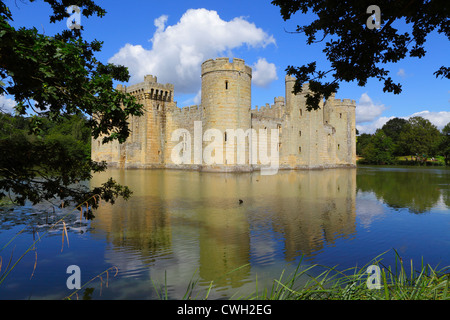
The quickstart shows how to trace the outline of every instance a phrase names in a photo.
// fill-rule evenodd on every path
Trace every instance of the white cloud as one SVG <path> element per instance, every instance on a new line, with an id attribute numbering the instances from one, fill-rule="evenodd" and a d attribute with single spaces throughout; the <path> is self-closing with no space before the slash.
<path id="1" fill-rule="evenodd" d="M 373 134 L 378 129 L 382 127 L 385 123 L 394 118 L 396 118 L 393 116 L 391 117 L 380 117 L 369 123 L 361 124 L 357 124 L 356 127 L 361 135 L 362 132 L 363 133 Z"/>
<path id="2" fill-rule="evenodd" d="M 201 88 L 196 94 L 188 95 L 189 98 L 181 102 L 182 107 L 183 106 L 187 106 L 200 105 L 201 103 Z"/>
<path id="3" fill-rule="evenodd" d="M 397 75 L 403 78 L 406 77 L 406 73 L 404 69 L 402 68 L 401 67 L 397 73 Z"/>
<path id="4" fill-rule="evenodd" d="M 432 124 L 436 125 L 439 130 L 443 129 L 446 124 L 450 122 L 450 111 L 431 112 L 427 110 L 426 110 L 424 111 L 417 112 L 407 117 L 405 117 L 405 119 L 409 119 L 411 117 L 419 116 L 423 118 L 428 119 Z"/>
<path id="5" fill-rule="evenodd" d="M 198 105 L 201 104 L 201 88 L 193 99 L 194 104 Z"/>
<path id="6" fill-rule="evenodd" d="M 174 25 L 166 26 L 168 16 L 163 15 L 155 20 L 154 24 L 157 28 L 151 39 L 152 47 L 148 50 L 141 45 L 126 44 L 114 56 L 110 58 L 109 62 L 127 66 L 131 75 L 130 82 L 135 83 L 141 82 L 146 74 L 156 75 L 161 83 L 173 83 L 177 93 L 197 93 L 200 86 L 201 62 L 224 54 L 231 55 L 232 50 L 246 45 L 251 48 L 262 47 L 275 43 L 275 39 L 258 27 L 239 16 L 229 21 L 225 21 L 220 18 L 217 12 L 204 9 L 190 9 L 184 13 L 180 20 Z"/>
<path id="7" fill-rule="evenodd" d="M 440 130 L 448 123 L 450 122 L 450 112 L 446 111 L 435 112 L 425 111 L 420 111 L 422 112 L 417 112 L 405 117 L 397 117 L 402 118 L 407 120 L 412 117 L 419 116 L 429 120 L 433 124 Z M 366 133 L 373 134 L 377 129 L 382 128 L 384 124 L 395 117 L 391 116 L 392 117 L 380 117 L 371 122 L 363 124 L 358 124 L 356 127 L 360 133 Z"/>
<path id="8" fill-rule="evenodd" d="M 12 113 L 14 112 L 14 108 L 16 104 L 16 102 L 12 99 L 5 97 L 7 96 L 1 95 L 0 96 L 0 111 L 7 113 Z"/>
<path id="9" fill-rule="evenodd" d="M 252 82 L 257 86 L 263 87 L 267 87 L 270 83 L 278 79 L 277 74 L 276 68 L 275 64 L 267 62 L 265 58 L 259 58 L 257 62 L 252 66 Z"/>
<path id="10" fill-rule="evenodd" d="M 375 104 L 372 100 L 367 93 L 363 93 L 360 98 L 358 103 L 357 103 L 355 112 L 356 118 L 356 123 L 361 123 L 374 121 L 375 119 L 379 117 L 386 108 L 383 104 Z"/>

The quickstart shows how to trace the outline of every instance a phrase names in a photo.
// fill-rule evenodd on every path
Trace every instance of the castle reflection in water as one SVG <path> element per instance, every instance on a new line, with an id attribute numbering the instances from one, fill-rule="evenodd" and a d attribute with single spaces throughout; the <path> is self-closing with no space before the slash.
<path id="1" fill-rule="evenodd" d="M 282 171 L 272 176 L 263 176 L 258 173 L 229 174 L 225 173 L 207 173 L 171 170 L 112 170 L 95 176 L 91 183 L 96 186 L 111 176 L 120 183 L 129 186 L 134 193 L 129 201 L 120 201 L 114 205 L 102 204 L 92 222 L 93 234 L 105 238 L 113 246 L 108 256 L 112 263 L 126 269 L 150 268 L 156 266 L 173 269 L 190 274 L 197 268 L 203 281 L 215 280 L 215 285 L 238 285 L 248 277 L 252 264 L 270 264 L 277 260 L 291 261 L 302 254 L 310 258 L 327 243 L 331 243 L 340 237 L 351 237 L 355 232 L 356 169 L 331 169 L 327 170 Z"/>

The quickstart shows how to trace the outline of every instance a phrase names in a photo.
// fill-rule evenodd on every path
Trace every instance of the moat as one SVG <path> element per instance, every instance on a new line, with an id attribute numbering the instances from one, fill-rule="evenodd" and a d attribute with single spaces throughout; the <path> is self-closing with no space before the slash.
<path id="1" fill-rule="evenodd" d="M 198 279 L 197 289 L 203 290 L 213 283 L 209 299 L 243 296 L 255 290 L 255 280 L 257 276 L 259 287 L 272 285 L 284 269 L 286 273 L 295 268 L 303 256 L 303 265 L 318 264 L 346 268 L 365 265 L 378 255 L 386 251 L 383 260 L 384 265 L 394 264 L 394 248 L 405 261 L 413 260 L 415 265 L 420 265 L 421 259 L 433 266 L 450 266 L 450 168 L 436 168 L 360 166 L 355 169 L 280 171 L 275 175 L 263 176 L 258 173 L 205 173 L 194 171 L 168 170 L 111 170 L 95 177 L 93 184 L 105 181 L 108 176 L 113 176 L 118 182 L 129 186 L 135 192 L 129 202 L 119 201 L 114 205 L 102 204 L 91 221 L 79 221 L 79 213 L 75 212 L 67 223 L 69 243 L 61 241 L 61 228 L 45 236 L 37 245 L 37 250 L 30 253 L 21 261 L 0 287 L 0 299 L 61 299 L 71 293 L 66 286 L 68 265 L 79 265 L 83 284 L 114 265 L 119 270 L 116 278 L 112 270 L 108 275 L 108 288 L 105 275 L 87 286 L 94 289 L 92 299 L 157 299 L 153 284 L 167 284 L 169 298 L 182 299 L 191 278 Z M 30 245 L 34 237 L 44 232 L 49 206 L 36 207 L 4 208 L 0 212 L 0 247 L 4 246 L 14 235 L 26 228 L 9 246 L 0 252 L 4 268 L 12 254 L 15 261 Z"/>

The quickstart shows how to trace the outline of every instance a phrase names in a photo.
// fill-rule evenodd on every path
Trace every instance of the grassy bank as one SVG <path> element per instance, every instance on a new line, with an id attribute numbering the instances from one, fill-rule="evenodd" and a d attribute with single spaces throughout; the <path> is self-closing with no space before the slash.
<path id="1" fill-rule="evenodd" d="M 366 272 L 367 268 L 355 268 L 351 270 L 338 271 L 333 268 L 323 267 L 324 271 L 318 276 L 311 276 L 309 281 L 301 286 L 296 286 L 296 278 L 304 272 L 300 272 L 285 280 L 281 278 L 275 281 L 272 290 L 266 290 L 261 293 L 257 293 L 247 298 L 262 299 L 274 299 L 289 300 L 293 299 L 310 300 L 445 300 L 450 299 L 449 288 L 449 280 L 450 274 L 446 273 L 449 269 L 438 270 L 428 265 L 423 265 L 417 269 L 413 267 L 412 263 L 406 268 L 401 260 L 393 268 L 380 266 L 380 285 L 378 289 L 368 287 L 369 274 Z"/>
<path id="2" fill-rule="evenodd" d="M 301 261 L 294 272 L 287 276 L 284 270 L 278 279 L 274 279 L 271 288 L 259 288 L 257 278 L 255 282 L 255 291 L 247 295 L 237 294 L 230 299 L 237 300 L 446 300 L 450 299 L 449 285 L 450 275 L 450 266 L 440 269 L 434 268 L 427 264 L 422 263 L 416 268 L 411 261 L 406 265 L 396 253 L 396 260 L 394 266 L 385 266 L 378 260 L 372 261 L 373 265 L 378 266 L 380 271 L 379 288 L 373 288 L 376 283 L 373 281 L 372 275 L 367 272 L 368 265 L 360 268 L 356 267 L 344 270 L 339 270 L 333 267 L 314 265 L 302 268 Z M 183 299 L 208 299 L 214 283 L 212 281 L 207 289 L 203 290 L 196 288 L 198 281 L 191 280 L 189 284 Z M 163 285 L 153 285 L 160 299 L 168 299 L 167 287 Z"/>
<path id="3" fill-rule="evenodd" d="M 426 160 L 419 160 L 414 156 L 409 155 L 405 156 L 399 156 L 395 157 L 392 161 L 391 165 L 395 165 L 416 166 L 446 166 L 445 161 L 443 156 L 439 156 L 431 158 L 427 158 Z M 357 156 L 357 164 L 376 164 L 372 162 L 367 160 L 360 156 Z M 390 165 L 388 164 L 382 164 L 385 165 Z"/>

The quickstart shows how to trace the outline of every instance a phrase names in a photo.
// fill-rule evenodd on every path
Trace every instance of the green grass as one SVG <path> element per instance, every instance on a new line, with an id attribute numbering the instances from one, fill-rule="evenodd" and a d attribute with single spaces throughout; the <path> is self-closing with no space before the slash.
<path id="1" fill-rule="evenodd" d="M 438 270 L 428 265 L 422 264 L 419 269 L 415 269 L 411 261 L 409 268 L 405 268 L 402 260 L 398 259 L 394 267 L 384 267 L 379 263 L 375 263 L 381 270 L 380 289 L 368 289 L 367 280 L 369 275 L 366 271 L 368 267 L 360 268 L 353 268 L 341 271 L 331 267 L 313 266 L 305 270 L 294 274 L 286 279 L 281 278 L 274 281 L 274 285 L 270 291 L 265 291 L 261 294 L 257 292 L 247 298 L 251 299 L 288 300 L 445 300 L 450 298 L 449 291 L 449 274 L 444 272 L 449 268 Z M 317 276 L 310 276 L 308 281 L 300 286 L 296 286 L 296 280 L 307 271 L 311 271 L 316 267 L 324 270 Z"/>
<path id="2" fill-rule="evenodd" d="M 425 163 L 418 162 L 416 161 L 414 156 L 409 155 L 407 156 L 397 156 L 395 161 L 399 164 L 408 165 L 416 165 L 420 164 L 428 166 L 445 166 L 445 161 L 443 156 L 437 156 L 433 158 L 429 157 L 425 162 Z"/>
<path id="3" fill-rule="evenodd" d="M 408 155 L 406 156 L 396 156 L 393 164 L 384 164 L 387 165 L 396 165 L 417 166 L 445 166 L 445 160 L 443 156 L 435 156 L 433 161 L 432 158 L 427 158 L 426 162 L 416 161 L 414 157 L 415 156 Z M 363 157 L 359 156 L 358 157 L 357 164 L 370 164 L 370 162 L 366 161 Z"/>
<path id="4" fill-rule="evenodd" d="M 301 260 L 295 270 L 290 275 L 286 275 L 284 269 L 281 273 L 279 278 L 273 280 L 272 286 L 268 288 L 259 288 L 257 277 L 255 281 L 255 289 L 252 293 L 245 295 L 236 294 L 230 299 L 237 300 L 446 300 L 450 299 L 449 287 L 450 273 L 450 267 L 438 269 L 422 262 L 418 268 L 414 267 L 411 260 L 406 266 L 395 251 L 395 265 L 386 267 L 382 264 L 379 256 L 370 263 L 379 267 L 381 271 L 379 289 L 370 289 L 367 282 L 369 275 L 366 270 L 370 264 L 360 268 L 356 267 L 344 270 L 339 270 L 335 267 L 313 265 L 303 268 Z M 201 293 L 192 294 L 198 281 L 193 277 L 189 283 L 184 299 L 208 299 L 213 283 Z M 154 286 L 160 299 L 168 299 L 167 286 Z"/>

